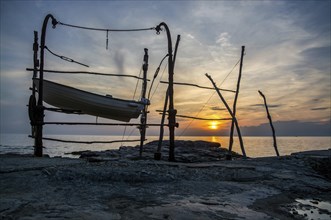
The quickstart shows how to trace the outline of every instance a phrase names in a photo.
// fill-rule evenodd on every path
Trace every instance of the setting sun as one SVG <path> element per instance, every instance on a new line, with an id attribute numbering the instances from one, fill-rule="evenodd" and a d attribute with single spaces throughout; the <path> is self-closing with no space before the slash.
<path id="1" fill-rule="evenodd" d="M 216 121 L 212 121 L 211 123 L 210 121 L 209 128 L 213 130 L 219 129 L 218 128 L 218 123 Z"/>

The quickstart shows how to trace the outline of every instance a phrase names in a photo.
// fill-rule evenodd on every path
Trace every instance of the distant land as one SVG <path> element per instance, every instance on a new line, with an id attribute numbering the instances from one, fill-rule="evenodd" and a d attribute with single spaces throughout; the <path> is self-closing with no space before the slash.
<path id="1" fill-rule="evenodd" d="M 277 136 L 331 136 L 331 126 L 330 122 L 323 123 L 311 122 L 289 121 L 277 121 L 273 123 L 275 128 Z M 241 127 L 241 131 L 244 136 L 267 136 L 272 135 L 271 127 L 269 123 L 265 123 L 258 126 Z"/>
<path id="2" fill-rule="evenodd" d="M 276 136 L 331 136 L 331 125 L 330 121 L 322 123 L 320 122 L 303 122 L 294 120 L 292 121 L 277 121 L 273 122 L 276 132 Z M 265 123 L 257 126 L 244 126 L 240 127 L 241 132 L 243 136 L 272 136 L 272 131 L 269 123 Z M 184 135 L 193 136 L 212 136 L 210 135 L 217 136 L 229 136 L 229 130 L 220 130 L 222 131 L 216 130 L 212 131 L 190 130 Z"/>

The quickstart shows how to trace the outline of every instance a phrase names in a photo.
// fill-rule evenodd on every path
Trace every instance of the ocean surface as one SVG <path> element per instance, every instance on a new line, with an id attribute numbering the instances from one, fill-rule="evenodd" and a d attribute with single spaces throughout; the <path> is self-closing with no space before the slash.
<path id="1" fill-rule="evenodd" d="M 43 152 L 52 157 L 56 156 L 71 157 L 77 157 L 70 154 L 72 152 L 86 150 L 98 151 L 112 149 L 117 149 L 121 146 L 135 146 L 139 144 L 139 142 L 129 142 L 106 144 L 90 144 L 70 143 L 66 143 L 44 140 L 43 142 L 44 148 Z M 331 148 L 331 137 L 277 137 L 277 144 L 280 155 L 289 155 L 294 152 L 313 150 L 323 150 Z M 0 154 L 7 153 L 33 154 L 34 139 L 29 138 L 27 134 L 1 134 L 0 145 Z M 247 156 L 252 157 L 257 157 L 276 156 L 273 144 L 273 137 L 243 137 L 244 144 Z M 122 136 L 100 136 L 78 135 L 48 135 L 47 137 L 67 140 L 84 141 L 105 141 L 122 140 Z M 222 147 L 228 148 L 229 137 L 203 136 L 183 136 L 175 138 L 178 140 L 202 140 L 206 141 L 219 142 Z M 233 150 L 239 153 L 241 153 L 239 142 L 237 137 L 235 136 Z M 158 140 L 158 136 L 147 136 L 147 142 Z M 133 136 L 129 139 L 139 139 L 139 136 Z M 165 135 L 165 141 L 167 138 Z"/>

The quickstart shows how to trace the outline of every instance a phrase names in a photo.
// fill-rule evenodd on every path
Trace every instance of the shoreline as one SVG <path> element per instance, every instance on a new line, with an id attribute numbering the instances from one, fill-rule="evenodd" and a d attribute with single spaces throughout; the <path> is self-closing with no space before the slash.
<path id="1" fill-rule="evenodd" d="M 64 218 L 75 219 L 254 219 L 302 219 L 306 213 L 301 211 L 314 212 L 322 218 L 331 216 L 331 210 L 313 207 L 314 204 L 331 204 L 330 194 L 331 190 L 331 177 L 327 175 L 330 170 L 331 158 L 330 154 L 331 150 L 300 153 L 289 156 L 241 159 L 239 155 L 235 160 L 229 161 L 223 160 L 221 155 L 214 157 L 216 146 L 207 142 L 190 142 L 190 151 L 184 152 L 188 143 L 184 143 L 181 153 L 182 162 L 168 162 L 165 157 L 161 162 L 151 159 L 148 152 L 144 153 L 145 157 L 141 159 L 137 158 L 134 152 L 134 148 L 118 150 L 85 153 L 84 158 L 78 159 L 62 158 L 34 157 L 25 155 L 0 155 L 0 183 L 1 188 L 0 197 L 0 215 L 2 219 L 15 219 L 19 218 L 30 219 Z M 310 205 L 300 204 L 301 200 L 313 201 Z M 192 143 L 197 148 L 192 152 Z"/>

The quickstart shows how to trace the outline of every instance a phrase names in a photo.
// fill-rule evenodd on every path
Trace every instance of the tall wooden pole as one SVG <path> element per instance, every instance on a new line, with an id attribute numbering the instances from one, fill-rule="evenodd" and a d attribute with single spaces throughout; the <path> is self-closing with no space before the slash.
<path id="1" fill-rule="evenodd" d="M 237 101 L 239 94 L 240 85 L 242 72 L 243 60 L 245 48 L 245 46 L 242 46 L 241 55 L 240 65 L 238 78 L 237 82 L 237 86 L 234 100 L 233 105 L 232 114 L 233 112 L 234 117 L 236 117 L 236 109 Z M 231 155 L 233 143 L 234 125 L 235 124 L 234 120 L 232 120 L 230 133 L 229 148 L 229 152 L 228 159 L 231 159 L 232 155 L 232 153 Z"/>
<path id="2" fill-rule="evenodd" d="M 50 14 L 48 14 L 45 18 L 43 23 L 41 36 L 40 51 L 40 66 L 39 71 L 39 89 L 38 100 L 36 110 L 36 134 L 35 138 L 34 155 L 38 157 L 41 157 L 43 153 L 43 144 L 42 140 L 43 134 L 44 114 L 43 99 L 43 82 L 44 60 L 44 51 L 45 47 L 46 35 L 47 26 L 49 19 L 52 19 L 52 23 L 54 28 L 57 23 L 56 19 Z"/>
<path id="3" fill-rule="evenodd" d="M 228 105 L 221 93 L 216 84 L 211 77 L 211 76 L 206 73 L 206 77 L 210 80 L 219 96 L 221 100 L 227 109 L 232 118 L 236 127 L 237 132 L 238 134 L 240 145 L 242 152 L 243 156 L 246 157 L 246 155 L 242 138 L 240 130 L 239 125 L 235 116 Z"/>
<path id="4" fill-rule="evenodd" d="M 174 93 L 173 86 L 174 66 L 172 50 L 172 43 L 170 31 L 166 23 L 162 22 L 156 27 L 156 31 L 159 33 L 161 29 L 162 25 L 165 29 L 167 34 L 168 44 L 168 79 L 169 83 L 168 87 L 169 105 L 168 113 L 169 115 L 168 122 L 169 120 L 169 161 L 175 161 L 175 156 L 174 152 L 175 148 L 175 135 L 176 119 L 176 115 L 177 111 L 174 108 L 174 97 L 173 99 Z"/>
<path id="5" fill-rule="evenodd" d="M 260 91 L 258 91 L 260 95 L 261 95 L 264 101 L 265 109 L 266 107 L 267 116 L 269 120 L 270 125 L 272 130 L 273 136 L 273 142 L 275 151 L 277 156 L 279 156 L 279 152 L 277 146 L 276 137 L 275 130 L 273 125 L 271 116 L 269 112 L 267 103 L 265 95 L 259 90 Z"/>
<path id="6" fill-rule="evenodd" d="M 142 100 L 145 104 L 140 120 L 141 121 L 140 130 L 141 137 L 140 140 L 140 157 L 142 156 L 144 140 L 145 140 L 146 132 L 147 113 L 147 105 L 146 100 L 147 80 L 148 62 L 148 49 L 146 48 L 145 47 L 144 52 L 145 52 L 143 60 L 143 83 L 142 87 L 141 102 Z"/>
<path id="7" fill-rule="evenodd" d="M 154 153 L 154 159 L 156 160 L 160 160 L 162 156 L 161 151 L 163 138 L 164 132 L 164 124 L 166 113 L 166 109 L 168 105 L 169 95 L 169 91 L 167 88 L 165 99 L 164 106 L 162 114 L 160 129 L 159 140 L 158 145 L 157 152 Z M 174 54 L 173 59 L 173 67 L 174 69 L 177 53 L 178 47 L 180 39 L 180 35 L 177 35 L 177 39 L 176 41 Z"/>

